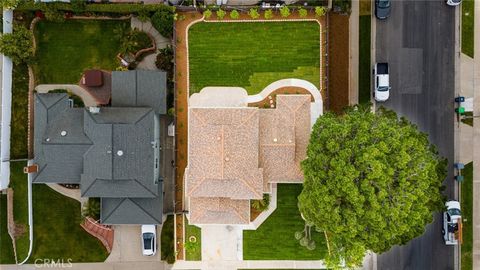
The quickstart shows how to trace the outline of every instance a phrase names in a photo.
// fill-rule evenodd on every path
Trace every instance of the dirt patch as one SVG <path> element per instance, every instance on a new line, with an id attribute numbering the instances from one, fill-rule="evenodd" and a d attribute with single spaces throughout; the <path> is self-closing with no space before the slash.
<path id="1" fill-rule="evenodd" d="M 176 171 L 175 180 L 175 213 L 185 210 L 183 201 L 184 183 L 184 174 L 187 163 L 188 119 L 188 70 L 187 37 L 186 39 L 188 25 L 194 21 L 202 17 L 200 13 L 194 12 L 180 14 L 185 16 L 185 19 L 176 21 L 175 26 L 175 35 L 174 42 L 176 42 L 175 61 L 175 112 L 175 121 L 176 125 L 175 136 Z M 183 243 L 183 229 L 184 223 L 182 215 L 177 215 L 175 227 L 177 259 L 184 260 Z"/>
<path id="2" fill-rule="evenodd" d="M 349 105 L 349 17 L 346 15 L 342 15 L 333 13 L 329 13 L 329 38 L 328 43 L 329 56 L 328 83 L 329 109 L 337 113 L 342 112 L 343 108 Z"/>
<path id="3" fill-rule="evenodd" d="M 15 223 L 14 228 L 13 235 L 15 239 L 17 239 L 24 235 L 27 231 L 27 229 L 26 225 L 22 224 Z"/>

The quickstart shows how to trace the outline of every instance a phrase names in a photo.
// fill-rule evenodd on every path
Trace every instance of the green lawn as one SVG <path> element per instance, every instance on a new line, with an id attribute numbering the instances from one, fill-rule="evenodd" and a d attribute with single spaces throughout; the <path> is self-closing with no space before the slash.
<path id="1" fill-rule="evenodd" d="M 246 88 L 249 94 L 256 94 L 269 84 L 277 80 L 287 78 L 296 78 L 308 80 L 319 87 L 320 75 L 320 62 L 319 25 L 315 22 L 260 22 L 256 23 L 198 23 L 192 26 L 189 31 L 189 42 L 190 94 L 198 92 L 205 86 L 237 86 Z"/>
<path id="2" fill-rule="evenodd" d="M 161 242 L 161 259 L 166 261 L 171 264 L 175 261 L 174 242 L 174 217 L 173 215 L 169 215 L 166 220 L 163 224 L 162 226 L 161 237 L 160 236 Z"/>
<path id="3" fill-rule="evenodd" d="M 461 185 L 461 207 L 463 220 L 463 243 L 461 247 L 461 266 L 462 270 L 472 270 L 472 256 L 473 234 L 473 227 L 472 223 L 473 219 L 472 215 L 473 199 L 473 162 L 466 164 L 464 169 L 462 172 L 464 175 L 464 180 Z"/>
<path id="4" fill-rule="evenodd" d="M 313 230 L 313 239 L 316 243 L 316 250 L 310 251 L 300 245 L 294 235 L 296 231 L 302 231 L 304 227 L 304 222 L 300 215 L 297 205 L 297 198 L 302 189 L 302 184 L 279 184 L 277 192 L 277 208 L 267 220 L 255 231 L 244 231 L 243 238 L 243 254 L 245 260 L 319 260 L 325 257 L 327 250 L 324 235 Z"/>
<path id="5" fill-rule="evenodd" d="M 370 48 L 371 42 L 371 15 L 365 15 L 363 16 L 359 16 L 359 55 L 359 104 L 363 103 L 370 102 L 371 90 L 371 62 L 371 52 Z"/>
<path id="6" fill-rule="evenodd" d="M 121 33 L 120 26 L 129 25 L 129 20 L 124 21 L 108 20 L 68 20 L 61 23 L 42 21 L 37 24 L 35 35 L 38 43 L 37 54 L 38 65 L 36 67 L 36 78 L 38 83 L 78 83 L 84 70 L 92 68 L 98 68 L 110 70 L 114 70 L 119 64 L 116 56 L 119 51 L 121 34 L 115 34 L 117 31 Z"/>
<path id="7" fill-rule="evenodd" d="M 474 56 L 474 0 L 463 0 L 461 5 L 462 19 L 461 31 L 462 31 L 461 51 L 465 54 L 473 58 Z"/>
<path id="8" fill-rule="evenodd" d="M 14 264 L 15 260 L 12 243 L 11 239 L 8 233 L 7 224 L 7 195 L 0 195 L 0 264 Z"/>
<path id="9" fill-rule="evenodd" d="M 64 196 L 54 191 L 45 184 L 34 184 L 33 189 L 34 243 L 32 255 L 29 262 L 32 263 L 38 258 L 62 259 L 66 261 L 71 258 L 72 262 L 102 262 L 109 256 L 101 242 L 89 234 L 79 225 L 81 221 L 81 216 L 80 203 L 73 199 Z"/>
<path id="10" fill-rule="evenodd" d="M 28 80 L 29 82 L 28 73 L 28 67 L 24 64 L 19 65 L 14 65 L 13 70 L 12 93 L 12 108 L 11 131 L 11 159 L 22 158 L 26 158 L 28 155 L 27 145 L 28 127 Z"/>
<path id="11" fill-rule="evenodd" d="M 15 223 L 19 225 L 24 226 L 25 231 L 23 235 L 16 239 L 16 243 L 17 257 L 19 262 L 23 261 L 28 254 L 29 245 L 28 222 L 28 182 L 27 175 L 23 173 L 23 169 L 26 165 L 26 161 L 19 161 L 17 162 L 11 162 L 10 167 L 11 171 L 10 184 L 9 186 L 13 189 L 14 193 L 14 208 L 13 210 Z"/>
<path id="12" fill-rule="evenodd" d="M 201 259 L 201 228 L 198 227 L 187 223 L 185 229 L 185 241 L 189 241 L 190 237 L 193 236 L 196 238 L 196 242 L 195 242 L 191 244 L 185 244 L 187 245 L 185 246 L 190 245 L 189 248 L 186 248 L 186 254 L 186 260 L 195 261 L 200 261 Z"/>

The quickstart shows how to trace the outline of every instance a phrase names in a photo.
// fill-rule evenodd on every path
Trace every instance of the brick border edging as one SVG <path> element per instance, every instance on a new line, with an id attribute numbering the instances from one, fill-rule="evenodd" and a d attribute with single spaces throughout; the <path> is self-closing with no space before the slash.
<path id="1" fill-rule="evenodd" d="M 319 91 L 322 95 L 322 90 L 327 91 L 328 88 L 324 85 L 326 80 L 322 80 L 322 77 L 327 77 L 327 73 L 323 76 L 324 69 L 322 65 L 324 61 L 326 65 L 327 60 L 323 61 L 322 46 L 322 42 L 323 26 L 321 22 L 317 19 L 308 18 L 300 19 L 287 19 L 289 18 L 281 19 L 227 19 L 223 20 L 215 19 L 206 19 L 203 15 L 202 18 L 198 20 L 192 22 L 187 26 L 186 31 L 187 70 L 187 87 L 188 97 L 190 92 L 189 67 L 189 62 L 188 35 L 188 31 L 191 26 L 201 21 L 208 23 L 241 23 L 264 22 L 316 22 L 319 26 L 319 44 L 320 48 L 319 53 L 319 66 L 320 72 L 319 77 Z M 325 13 L 324 17 L 328 17 Z M 324 100 L 326 98 L 321 95 Z M 188 98 L 187 103 L 188 105 Z"/>

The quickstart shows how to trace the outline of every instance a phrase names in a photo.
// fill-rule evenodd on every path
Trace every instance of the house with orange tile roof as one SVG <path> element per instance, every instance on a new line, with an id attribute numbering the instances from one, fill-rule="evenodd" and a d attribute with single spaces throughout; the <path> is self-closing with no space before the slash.
<path id="1" fill-rule="evenodd" d="M 254 107 L 189 107 L 188 164 L 185 172 L 186 196 L 190 223 L 199 225 L 206 224 L 250 224 L 250 200 L 262 199 L 264 193 L 271 193 L 271 184 L 278 183 L 300 183 L 304 180 L 299 163 L 306 157 L 306 150 L 310 134 L 311 126 L 310 105 L 311 95 L 276 95 L 276 108 L 263 109 Z"/>

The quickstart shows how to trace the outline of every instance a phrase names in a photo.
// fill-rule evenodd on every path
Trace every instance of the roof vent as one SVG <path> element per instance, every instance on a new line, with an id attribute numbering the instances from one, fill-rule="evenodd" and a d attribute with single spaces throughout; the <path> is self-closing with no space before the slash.
<path id="1" fill-rule="evenodd" d="M 277 138 L 274 138 L 273 141 L 276 142 L 277 142 Z"/>
<path id="2" fill-rule="evenodd" d="M 118 150 L 117 153 L 118 156 L 123 156 L 123 151 L 122 150 Z"/>
<path id="3" fill-rule="evenodd" d="M 228 161 L 230 160 L 229 157 L 225 157 L 225 161 L 229 162 Z"/>
<path id="4" fill-rule="evenodd" d="M 63 137 L 67 135 L 67 131 L 63 130 L 64 131 L 61 131 L 60 135 Z"/>
<path id="5" fill-rule="evenodd" d="M 45 141 L 48 142 L 50 141 L 50 138 L 46 138 Z"/>

